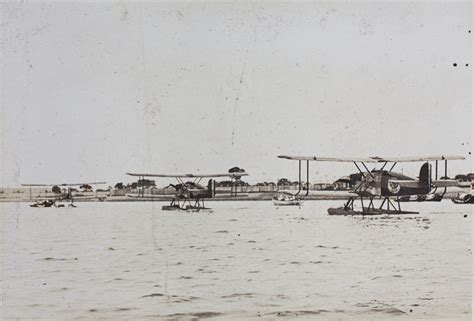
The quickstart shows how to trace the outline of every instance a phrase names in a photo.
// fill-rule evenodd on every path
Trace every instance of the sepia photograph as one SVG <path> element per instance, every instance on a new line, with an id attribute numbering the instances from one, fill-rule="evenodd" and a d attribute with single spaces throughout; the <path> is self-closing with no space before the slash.
<path id="1" fill-rule="evenodd" d="M 276 1 L 265 0 L 217 1 L 2 0 L 0 4 L 0 321 L 231 320 L 320 320 L 338 321 L 377 320 L 472 321 L 474 172 L 472 154 L 473 132 L 473 1 L 376 0 Z"/>

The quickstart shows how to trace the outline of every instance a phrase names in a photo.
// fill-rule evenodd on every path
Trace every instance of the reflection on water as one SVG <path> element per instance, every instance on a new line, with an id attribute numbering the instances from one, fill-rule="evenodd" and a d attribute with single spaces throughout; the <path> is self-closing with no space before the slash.
<path id="1" fill-rule="evenodd" d="M 213 202 L 214 213 L 162 212 L 160 203 L 81 203 L 78 208 L 31 209 L 25 204 L 0 204 L 1 213 L 0 232 L 2 236 L 0 256 L 2 303 L 0 319 L 71 320 L 163 319 L 194 320 L 211 318 L 246 319 L 352 319 L 379 318 L 471 320 L 471 267 L 472 211 L 469 205 L 454 205 L 450 202 L 406 204 L 421 211 L 419 215 L 355 217 L 329 217 L 325 209 L 338 202 L 307 202 L 302 208 L 274 208 L 270 202 Z"/>

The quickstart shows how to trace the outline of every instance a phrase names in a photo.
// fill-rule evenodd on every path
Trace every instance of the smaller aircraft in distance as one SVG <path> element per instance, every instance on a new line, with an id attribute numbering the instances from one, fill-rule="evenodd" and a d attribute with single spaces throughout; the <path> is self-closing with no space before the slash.
<path id="1" fill-rule="evenodd" d="M 128 175 L 138 177 L 140 181 L 146 177 L 169 178 L 175 178 L 178 184 L 170 184 L 169 187 L 175 188 L 175 194 L 170 204 L 162 206 L 162 210 L 166 210 L 170 211 L 174 210 L 197 211 L 212 209 L 205 207 L 204 200 L 214 198 L 215 196 L 215 183 L 214 178 L 223 177 L 229 177 L 234 183 L 241 179 L 242 176 L 249 176 L 244 170 L 234 166 L 228 173 L 218 174 L 162 174 L 140 173 L 125 173 Z M 206 187 L 199 184 L 203 178 L 210 178 Z M 237 194 L 237 188 L 234 189 L 235 184 L 232 185 L 231 194 L 233 195 Z"/>
<path id="2" fill-rule="evenodd" d="M 92 191 L 92 185 L 99 185 L 106 184 L 106 182 L 89 182 L 87 183 L 72 183 L 50 184 L 22 184 L 22 186 L 32 188 L 37 187 L 50 187 L 52 192 L 55 195 L 49 196 L 42 196 L 37 198 L 35 203 L 30 205 L 30 207 L 65 207 L 65 203 L 64 205 L 63 202 L 69 202 L 68 207 L 76 207 L 73 200 L 97 200 L 101 201 L 105 200 L 105 197 L 91 196 L 74 196 L 73 187 L 78 187 L 82 188 L 86 191 Z"/>
<path id="3" fill-rule="evenodd" d="M 438 188 L 444 188 L 444 195 L 447 187 L 458 186 L 458 180 L 442 179 L 438 179 L 438 161 L 444 161 L 445 177 L 447 177 L 447 168 L 448 160 L 461 160 L 465 158 L 461 156 L 439 156 L 417 157 L 387 157 L 342 158 L 309 156 L 289 156 L 283 155 L 278 157 L 283 159 L 296 160 L 299 162 L 299 189 L 297 195 L 301 190 L 301 161 L 307 161 L 307 168 L 306 195 L 308 195 L 309 189 L 309 161 L 332 162 L 349 162 L 354 164 L 360 173 L 351 175 L 358 177 L 355 189 L 350 192 L 356 195 L 350 197 L 343 207 L 339 208 L 328 208 L 329 215 L 368 215 L 391 214 L 418 214 L 418 212 L 402 211 L 400 205 L 400 198 L 416 195 L 427 195 L 432 191 Z M 424 162 L 420 169 L 418 180 L 393 171 L 396 164 L 402 162 Z M 375 168 L 371 170 L 367 167 L 366 163 L 383 164 L 380 169 Z M 360 211 L 354 210 L 354 201 L 360 197 L 361 205 Z M 430 161 L 435 161 L 435 178 L 433 181 Z M 382 199 L 381 204 L 377 209 L 374 204 L 374 199 Z M 369 200 L 368 207 L 364 206 L 364 198 Z M 384 170 L 389 163 L 393 163 L 389 170 Z M 398 207 L 395 206 L 393 200 L 397 203 Z M 366 170 L 362 170 L 358 163 Z"/>

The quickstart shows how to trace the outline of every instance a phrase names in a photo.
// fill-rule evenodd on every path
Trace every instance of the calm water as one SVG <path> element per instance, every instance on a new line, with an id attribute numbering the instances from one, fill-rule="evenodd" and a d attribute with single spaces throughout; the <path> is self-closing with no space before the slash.
<path id="1" fill-rule="evenodd" d="M 420 215 L 364 218 L 360 217 L 331 217 L 326 214 L 327 207 L 340 205 L 341 201 L 306 202 L 302 208 L 274 208 L 271 202 L 208 202 L 215 210 L 211 213 L 161 212 L 161 203 L 80 203 L 78 208 L 29 209 L 28 204 L 0 204 L 0 278 L 1 302 L 0 319 L 68 320 L 167 319 L 195 320 L 208 318 L 223 319 L 332 319 L 414 319 L 471 320 L 472 251 L 472 207 L 468 205 L 455 205 L 450 202 L 405 204 L 405 209 L 419 209 Z"/>

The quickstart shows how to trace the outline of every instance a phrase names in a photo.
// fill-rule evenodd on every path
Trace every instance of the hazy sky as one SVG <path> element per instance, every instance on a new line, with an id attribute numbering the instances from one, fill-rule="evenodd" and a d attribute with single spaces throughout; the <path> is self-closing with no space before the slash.
<path id="1" fill-rule="evenodd" d="M 279 177 L 297 178 L 297 164 L 276 158 L 279 153 L 328 156 L 402 156 L 440 154 L 468 154 L 472 147 L 472 3 L 429 2 L 330 2 L 289 4 L 257 1 L 244 3 L 215 3 L 211 2 L 173 3 L 167 2 L 139 4 L 120 2 L 33 3 L 5 2 L 1 4 L 1 78 L 0 83 L 2 167 L 0 185 L 11 186 L 23 183 L 46 183 L 107 180 L 112 185 L 118 181 L 133 181 L 123 174 L 128 171 L 187 173 L 225 172 L 232 166 L 244 167 L 252 176 L 248 181 L 275 180 Z M 354 171 L 350 164 L 313 164 L 311 174 L 313 180 L 326 181 Z M 472 171 L 472 158 L 450 163 L 450 174 Z M 416 176 L 421 163 L 397 167 Z"/>

